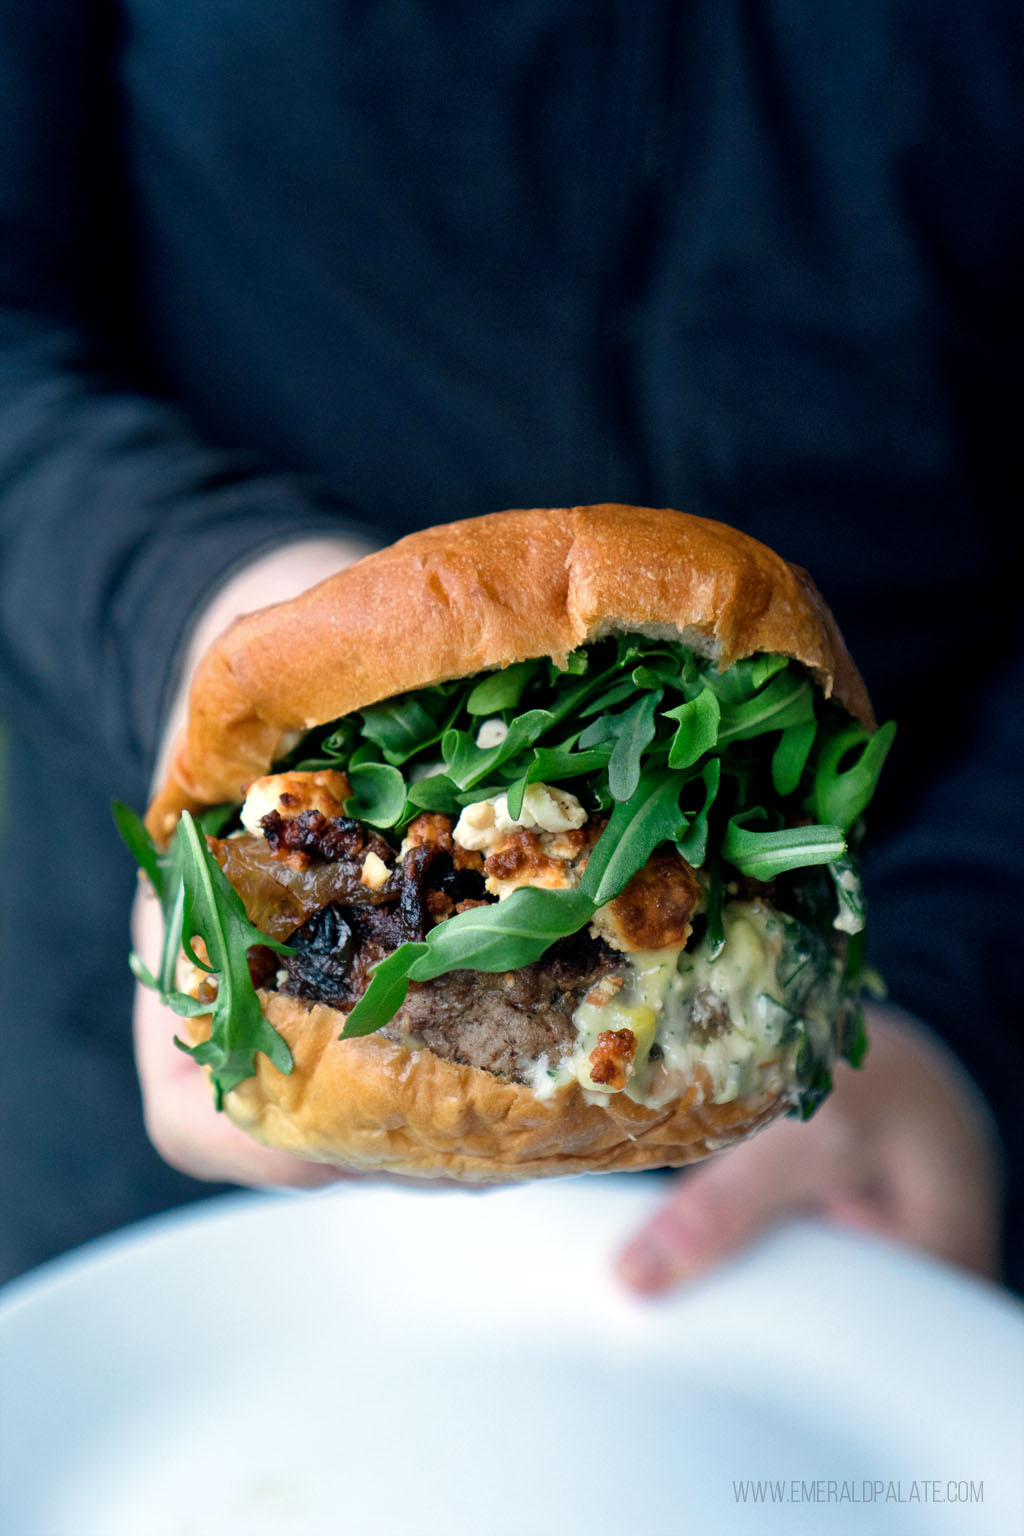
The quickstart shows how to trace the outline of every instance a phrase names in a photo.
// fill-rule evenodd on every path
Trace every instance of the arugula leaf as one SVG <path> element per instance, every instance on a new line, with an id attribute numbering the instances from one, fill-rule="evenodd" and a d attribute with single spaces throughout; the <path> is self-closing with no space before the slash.
<path id="1" fill-rule="evenodd" d="M 362 721 L 361 736 L 379 746 L 388 764 L 399 766 L 428 746 L 439 741 L 446 722 L 438 718 L 445 700 L 432 700 L 434 711 L 427 708 L 419 694 L 407 694 L 385 702 L 364 708 L 361 712 Z"/>
<path id="2" fill-rule="evenodd" d="M 322 749 L 331 755 L 338 756 L 346 754 L 360 734 L 355 720 L 350 719 L 339 721 L 329 735 L 325 737 L 322 743 Z"/>
<path id="3" fill-rule="evenodd" d="M 169 998 L 173 994 L 188 1002 L 186 995 L 175 991 L 175 971 L 179 952 L 183 905 L 182 862 L 179 842 L 176 834 L 166 852 L 159 850 L 149 834 L 141 817 L 122 802 L 114 801 L 112 807 L 115 823 L 123 841 L 149 879 L 160 902 L 163 916 L 163 938 L 158 980 L 154 979 L 139 957 L 133 953 L 129 957 L 129 965 L 138 980 Z"/>
<path id="4" fill-rule="evenodd" d="M 618 734 L 618 716 L 611 715 L 598 717 L 578 735 L 578 746 L 582 749 L 591 749 L 597 747 L 608 747 L 609 755 Z"/>
<path id="5" fill-rule="evenodd" d="M 861 1068 L 869 1051 L 869 1039 L 866 1027 L 864 1008 L 857 1005 L 845 1035 L 841 1055 L 855 1069 Z"/>
<path id="6" fill-rule="evenodd" d="M 164 872 L 164 891 L 162 899 L 164 927 L 159 976 L 161 994 L 169 995 L 174 991 L 178 957 L 180 952 L 184 905 L 184 869 L 183 844 L 176 831 L 166 854 L 161 856 L 161 866 Z"/>
<path id="7" fill-rule="evenodd" d="M 606 768 L 610 754 L 607 749 L 578 750 L 553 748 L 534 748 L 533 758 L 526 776 L 528 782 L 546 782 L 576 778 Z"/>
<path id="8" fill-rule="evenodd" d="M 752 658 L 751 681 L 754 688 L 759 689 L 773 676 L 788 665 L 788 658 L 779 654 L 763 653 Z"/>
<path id="9" fill-rule="evenodd" d="M 815 1114 L 824 1100 L 829 1097 L 833 1089 L 833 1076 L 830 1068 L 820 1064 L 811 1074 L 801 1090 L 797 1105 L 789 1113 L 806 1122 Z M 799 1055 L 797 1061 L 797 1072 L 799 1069 Z"/>
<path id="10" fill-rule="evenodd" d="M 651 657 L 644 663 L 634 668 L 631 675 L 634 683 L 638 688 L 649 689 L 668 687 L 678 690 L 681 685 L 681 669 L 677 660 Z"/>
<path id="11" fill-rule="evenodd" d="M 725 884 L 720 859 L 715 858 L 710 861 L 708 886 L 706 896 L 706 909 L 707 927 L 706 940 L 709 959 L 713 961 L 719 957 L 724 949 L 726 941 L 724 922 Z"/>
<path id="12" fill-rule="evenodd" d="M 631 670 L 635 664 L 653 667 L 664 661 L 674 667 L 677 673 L 681 672 L 690 653 L 676 642 L 656 640 L 637 634 L 624 634 L 616 637 L 617 657 L 615 664 L 618 670 Z"/>
<path id="13" fill-rule="evenodd" d="M 619 727 L 608 765 L 608 781 L 611 794 L 616 801 L 628 801 L 639 785 L 642 755 L 655 736 L 655 714 L 663 695 L 662 687 L 652 691 L 643 693 L 637 702 L 619 716 Z"/>
<path id="14" fill-rule="evenodd" d="M 777 794 L 781 797 L 794 793 L 798 787 L 817 733 L 817 722 L 813 714 L 810 719 L 788 726 L 783 730 L 772 758 L 771 771 L 773 786 Z"/>
<path id="15" fill-rule="evenodd" d="M 346 759 L 359 739 L 360 733 L 355 719 L 351 718 L 338 722 L 326 737 L 320 742 L 320 752 L 330 761 L 329 766 L 338 767 L 338 762 Z M 307 767 L 318 767 L 322 765 L 320 761 L 311 762 L 303 758 L 296 766 L 301 770 Z"/>
<path id="16" fill-rule="evenodd" d="M 137 980 L 147 987 L 160 993 L 161 1002 L 180 1016 L 194 1017 L 207 1014 L 210 1010 L 210 1003 L 201 1001 L 171 986 L 165 986 L 153 976 L 136 953 L 132 952 L 129 956 L 129 968 Z"/>
<path id="17" fill-rule="evenodd" d="M 459 790 L 454 782 L 447 774 L 439 773 L 410 783 L 406 791 L 408 802 L 414 808 L 457 815 L 461 808 L 457 795 Z"/>
<path id="18" fill-rule="evenodd" d="M 239 806 L 230 802 L 223 802 L 206 809 L 199 813 L 196 818 L 202 832 L 207 836 L 216 837 L 223 836 L 227 827 L 239 817 Z"/>
<path id="19" fill-rule="evenodd" d="M 550 683 L 558 683 L 566 675 L 578 676 L 587 672 L 590 664 L 589 654 L 585 647 L 571 652 L 566 656 L 564 666 L 560 667 L 551 659 L 548 663 L 548 675 Z"/>
<path id="20" fill-rule="evenodd" d="M 721 759 L 712 756 L 705 764 L 700 775 L 705 787 L 704 800 L 699 809 L 692 814 L 688 828 L 683 837 L 676 842 L 677 852 L 695 869 L 701 868 L 706 861 L 708 848 L 708 815 L 719 790 L 721 774 Z"/>
<path id="21" fill-rule="evenodd" d="M 509 788 L 507 802 L 510 817 L 519 818 L 526 789 L 531 782 L 551 783 L 579 777 L 603 770 L 608 764 L 610 752 L 601 750 L 577 751 L 552 748 L 534 748 L 533 759 L 526 770 Z"/>
<path id="22" fill-rule="evenodd" d="M 248 920 L 242 902 L 207 847 L 205 839 L 188 812 L 183 812 L 176 835 L 181 844 L 184 894 L 181 935 L 182 949 L 197 966 L 218 976 L 217 994 L 210 1009 L 211 1030 L 209 1039 L 194 1047 L 175 1042 L 199 1063 L 210 1068 L 217 1107 L 221 1107 L 224 1095 L 255 1072 L 255 1052 L 263 1052 L 277 1069 L 285 1074 L 292 1070 L 292 1055 L 285 1041 L 264 1017 L 249 975 L 247 953 L 255 945 L 264 945 L 284 955 L 295 951 L 259 931 Z M 210 960 L 204 962 L 195 954 L 195 938 L 201 937 Z"/>
<path id="23" fill-rule="evenodd" d="M 896 729 L 895 722 L 889 722 L 873 733 L 858 725 L 852 725 L 832 737 L 822 748 L 815 771 L 812 795 L 814 812 L 820 820 L 834 822 L 847 832 L 865 809 L 873 794 L 884 762 L 892 745 Z M 840 772 L 841 761 L 859 746 L 863 748 L 852 765 Z"/>
<path id="24" fill-rule="evenodd" d="M 635 696 L 636 687 L 630 676 L 617 682 L 577 711 L 581 719 L 605 712 L 622 702 Z"/>
<path id="25" fill-rule="evenodd" d="M 375 1032 L 386 1024 L 404 1003 L 409 987 L 411 966 L 419 958 L 427 953 L 428 944 L 420 942 L 406 942 L 372 968 L 370 983 L 363 995 L 349 1012 L 339 1039 L 361 1037 Z"/>
<path id="26" fill-rule="evenodd" d="M 485 676 L 470 692 L 465 707 L 469 714 L 476 716 L 493 716 L 516 707 L 529 683 L 539 670 L 540 663 L 535 660 L 513 664 L 501 670 Z"/>
<path id="27" fill-rule="evenodd" d="M 149 834 L 141 817 L 131 808 L 122 802 L 114 800 L 111 807 L 113 816 L 118 832 L 139 866 L 148 877 L 155 892 L 162 902 L 164 898 L 164 875 L 159 852 Z"/>
<path id="28" fill-rule="evenodd" d="M 470 969 L 492 973 L 519 968 L 539 958 L 559 938 L 578 931 L 594 914 L 594 904 L 575 890 L 555 891 L 523 886 L 501 901 L 489 906 L 470 909 L 444 921 L 431 930 L 425 943 L 406 942 L 373 969 L 369 986 L 349 1014 L 341 1038 L 372 1033 L 388 1022 L 404 1001 L 410 981 L 426 981 L 455 970 Z"/>
<path id="29" fill-rule="evenodd" d="M 742 820 L 766 816 L 762 807 L 735 814 L 728 822 L 722 844 L 722 855 L 744 874 L 756 879 L 769 880 L 786 871 L 813 865 L 830 863 L 842 857 L 847 848 L 841 828 L 834 825 L 805 826 L 764 832 L 753 831 L 741 825 Z"/>
<path id="30" fill-rule="evenodd" d="M 709 666 L 700 669 L 704 683 L 713 690 L 723 704 L 731 706 L 739 705 L 749 700 L 758 689 L 754 681 L 755 658 L 750 657 L 738 661 L 724 671 L 720 672 Z"/>
<path id="31" fill-rule="evenodd" d="M 471 733 L 451 728 L 442 737 L 442 751 L 448 774 L 463 791 L 478 785 L 492 770 L 530 745 L 553 723 L 553 715 L 547 710 L 531 710 L 516 718 L 511 724 L 505 740 L 494 747 L 485 749 L 478 748 Z"/>
<path id="32" fill-rule="evenodd" d="M 346 814 L 378 828 L 392 827 L 400 820 L 405 809 L 407 794 L 404 778 L 396 767 L 369 761 L 355 765 L 349 764 L 348 775 L 353 793 L 345 802 Z"/>
<path id="33" fill-rule="evenodd" d="M 471 908 L 437 925 L 427 936 L 427 954 L 416 959 L 408 972 L 413 980 L 424 981 L 457 969 L 471 969 L 492 973 L 519 968 L 539 958 L 559 938 L 577 932 L 593 916 L 595 904 L 578 890 L 550 890 L 524 885 L 502 900 L 486 907 Z"/>
<path id="34" fill-rule="evenodd" d="M 615 643 L 619 660 L 603 666 L 595 659 L 582 681 L 560 688 L 549 705 L 555 720 L 560 722 L 568 718 L 583 719 L 610 709 L 616 704 L 635 697 L 637 686 L 632 680 L 633 664 L 643 655 L 646 664 L 660 656 L 667 656 L 681 676 L 683 669 L 681 662 L 675 662 L 675 653 L 664 648 L 655 650 L 633 643 L 625 647 L 615 642 L 603 641 L 593 647 L 596 656 L 607 656 L 609 643 Z M 631 675 L 623 676 L 624 669 Z"/>
<path id="35" fill-rule="evenodd" d="M 723 712 L 718 738 L 719 744 L 750 739 L 763 733 L 802 724 L 814 718 L 814 699 L 812 685 L 807 678 L 794 675 L 787 671 L 779 674 L 755 696 L 740 703 L 730 704 Z"/>
<path id="36" fill-rule="evenodd" d="M 115 819 L 125 841 L 156 887 L 164 912 L 164 937 L 159 977 L 154 977 L 136 954 L 130 957 L 130 966 L 138 981 L 160 993 L 163 1002 L 181 1016 L 211 1015 L 211 1037 L 193 1048 L 176 1039 L 177 1045 L 210 1070 L 217 1108 L 221 1107 L 224 1095 L 254 1073 L 254 1054 L 261 1050 L 282 1073 L 291 1071 L 292 1060 L 288 1045 L 264 1017 L 249 974 L 247 955 L 253 945 L 264 945 L 284 955 L 294 951 L 259 931 L 248 921 L 244 906 L 207 847 L 204 834 L 189 813 L 184 811 L 167 854 L 158 852 L 139 817 L 123 806 L 115 810 Z M 213 1003 L 199 1001 L 174 987 L 174 974 L 180 949 L 203 971 L 218 977 L 217 993 Z M 203 941 L 208 959 L 202 959 L 194 949 L 197 937 Z"/>
<path id="37" fill-rule="evenodd" d="M 642 775 L 637 789 L 630 799 L 616 804 L 608 823 L 589 856 L 579 889 L 599 907 L 618 895 L 661 843 L 681 839 L 686 829 L 686 819 L 678 807 L 682 785 L 678 775 L 668 770 L 649 770 Z"/>
<path id="38" fill-rule="evenodd" d="M 711 688 L 705 686 L 695 698 L 672 709 L 663 712 L 665 717 L 677 722 L 677 728 L 669 749 L 668 764 L 670 768 L 681 770 L 688 768 L 707 752 L 712 750 L 717 744 L 721 710 L 717 696 Z"/>

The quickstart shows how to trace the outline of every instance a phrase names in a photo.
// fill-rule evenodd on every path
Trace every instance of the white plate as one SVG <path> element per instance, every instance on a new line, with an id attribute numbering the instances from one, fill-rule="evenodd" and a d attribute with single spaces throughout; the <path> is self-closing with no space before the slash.
<path id="1" fill-rule="evenodd" d="M 314 1197 L 243 1196 L 213 1201 L 96 1244 L 10 1288 L 0 1310 L 0 1467 L 4 1536 L 565 1536 L 878 1532 L 1003 1536 L 1024 1530 L 1024 1323 L 1021 1308 L 1004 1293 L 887 1246 L 822 1227 L 798 1226 L 777 1235 L 685 1297 L 651 1306 L 630 1300 L 609 1276 L 608 1257 L 665 1185 L 639 1177 L 574 1180 L 473 1196 L 348 1186 Z"/>

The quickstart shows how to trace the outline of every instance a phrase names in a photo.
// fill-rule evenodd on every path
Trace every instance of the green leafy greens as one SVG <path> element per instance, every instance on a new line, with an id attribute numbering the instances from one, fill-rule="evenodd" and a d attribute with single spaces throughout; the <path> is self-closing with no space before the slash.
<path id="1" fill-rule="evenodd" d="M 135 953 L 129 959 L 135 978 L 159 992 L 164 1003 L 181 1016 L 211 1015 L 210 1037 L 193 1047 L 176 1038 L 177 1046 L 209 1069 L 218 1109 L 225 1094 L 254 1073 L 254 1053 L 262 1051 L 283 1074 L 291 1071 L 292 1059 L 288 1045 L 265 1018 L 249 974 L 248 949 L 260 944 L 286 955 L 293 951 L 262 933 L 249 922 L 242 903 L 207 846 L 205 834 L 188 813 L 184 811 L 167 854 L 157 850 L 140 819 L 125 805 L 114 805 L 115 822 L 153 884 L 164 911 L 164 936 L 159 975 L 154 977 Z M 201 1001 L 175 988 L 174 975 L 180 950 L 201 970 L 217 978 L 216 995 L 212 1001 Z M 205 954 L 196 953 L 196 939 L 202 939 Z"/>
<path id="2" fill-rule="evenodd" d="M 559 785 L 577 796 L 587 813 L 608 816 L 577 890 L 521 888 L 499 902 L 470 909 L 437 924 L 422 942 L 404 944 L 375 967 L 367 990 L 348 1016 L 344 1037 L 370 1033 L 385 1024 L 402 1004 L 409 985 L 461 969 L 504 971 L 532 963 L 558 939 L 584 928 L 599 907 L 619 894 L 659 846 L 670 843 L 703 875 L 709 943 L 720 942 L 725 887 L 737 874 L 764 881 L 821 864 L 832 878 L 832 913 L 849 934 L 864 923 L 854 859 L 861 823 L 894 735 L 892 724 L 872 733 L 820 695 L 802 666 L 778 654 L 748 657 L 724 671 L 680 643 L 627 634 L 601 640 L 570 654 L 561 667 L 541 658 L 385 700 L 309 733 L 275 770 L 332 767 L 346 772 L 352 789 L 345 812 L 400 840 L 405 826 L 424 809 L 457 816 L 465 805 L 502 793 L 516 818 L 531 783 Z M 122 835 L 161 897 L 167 929 L 159 976 L 153 977 L 133 958 L 135 972 L 182 1014 L 212 1013 L 211 1038 L 190 1053 L 210 1069 L 218 1098 L 253 1071 L 253 1053 L 261 1050 L 284 1072 L 291 1066 L 288 1048 L 262 1016 L 245 957 L 256 943 L 288 953 L 253 927 L 193 820 L 186 815 L 166 855 L 155 850 L 139 820 L 122 807 L 115 813 Z M 218 979 L 216 1001 L 201 1005 L 174 989 L 174 969 L 179 947 Z M 201 936 L 209 959 L 199 961 L 192 942 Z"/>

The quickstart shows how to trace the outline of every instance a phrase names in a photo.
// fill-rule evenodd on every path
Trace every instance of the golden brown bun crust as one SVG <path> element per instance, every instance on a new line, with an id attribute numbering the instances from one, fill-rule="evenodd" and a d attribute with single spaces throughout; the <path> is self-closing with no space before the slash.
<path id="1" fill-rule="evenodd" d="M 311 1160 L 362 1170 L 490 1183 L 585 1172 L 638 1170 L 660 1166 L 684 1166 L 745 1137 L 787 1109 L 791 1100 L 784 1088 L 724 1104 L 711 1104 L 711 1080 L 700 1068 L 682 1096 L 660 1109 L 645 1108 L 621 1093 L 609 1095 L 606 1103 L 588 1104 L 579 1085 L 564 1086 L 547 1100 L 538 1099 L 527 1086 L 499 1079 L 488 1072 L 440 1058 L 428 1049 L 413 1051 L 377 1035 L 340 1042 L 343 1013 L 276 993 L 260 992 L 263 1011 L 294 1052 L 293 1072 L 283 1076 L 260 1054 L 257 1074 L 225 1097 L 229 1117 L 253 1138 Z M 202 1039 L 206 1020 L 183 1021 L 194 1040 Z"/>
<path id="2" fill-rule="evenodd" d="M 181 811 L 241 799 L 244 785 L 267 770 L 296 734 L 398 693 L 539 656 L 561 657 L 602 632 L 650 628 L 676 633 L 726 666 L 755 652 L 778 652 L 800 661 L 856 718 L 873 725 L 867 694 L 831 614 L 808 576 L 755 540 L 727 526 L 672 510 L 611 505 L 509 511 L 423 530 L 363 559 L 289 602 L 240 618 L 211 648 L 196 671 L 186 732 L 146 818 L 151 832 L 161 843 L 170 837 Z"/>

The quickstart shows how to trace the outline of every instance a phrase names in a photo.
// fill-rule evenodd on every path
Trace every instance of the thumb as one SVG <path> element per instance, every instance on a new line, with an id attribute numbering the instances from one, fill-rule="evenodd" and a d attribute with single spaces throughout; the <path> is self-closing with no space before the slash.
<path id="1" fill-rule="evenodd" d="M 818 1137 L 814 1156 L 809 1156 L 807 1126 L 781 1121 L 754 1138 L 678 1175 L 667 1199 L 617 1256 L 616 1267 L 620 1278 L 632 1289 L 652 1296 L 708 1271 L 751 1242 L 760 1233 L 788 1215 L 820 1204 L 827 1190 L 834 1190 L 841 1166 L 838 1146 L 827 1145 L 833 1139 Z"/>

